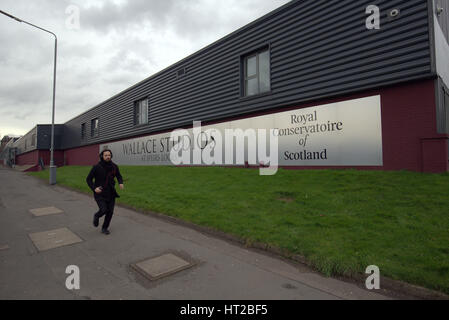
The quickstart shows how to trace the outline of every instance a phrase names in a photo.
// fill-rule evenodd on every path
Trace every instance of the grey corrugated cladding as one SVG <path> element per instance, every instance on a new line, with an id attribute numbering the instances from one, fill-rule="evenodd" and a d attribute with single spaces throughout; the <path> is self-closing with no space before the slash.
<path id="1" fill-rule="evenodd" d="M 437 19 L 443 32 L 445 35 L 447 41 L 449 42 L 449 0 L 434 0 L 435 2 L 435 9 L 439 8 L 443 9 L 442 13 L 437 16 Z"/>
<path id="2" fill-rule="evenodd" d="M 35 142 L 33 147 L 32 142 L 34 134 L 35 136 L 37 131 L 37 126 L 36 126 L 23 136 L 13 143 L 13 147 L 18 149 L 17 150 L 17 154 L 20 154 L 32 151 L 37 149 L 37 145 Z"/>
<path id="3" fill-rule="evenodd" d="M 192 121 L 210 121 L 272 109 L 298 105 L 303 102 L 325 97 L 329 97 L 381 86 L 434 76 L 429 36 L 428 0 L 308 0 L 304 1 L 293 1 L 130 88 L 66 123 L 63 147 L 69 148 L 176 128 L 181 126 L 192 125 Z M 241 56 L 264 46 L 269 46 L 271 55 L 271 94 L 246 99 L 241 97 Z M 149 124 L 141 127 L 134 127 L 134 101 L 149 96 L 150 105 Z M 378 5 L 381 10 L 381 30 L 367 30 L 365 22 L 368 16 L 365 11 L 368 5 Z M 90 121 L 99 117 L 99 138 L 90 138 Z M 392 8 L 399 8 L 402 14 L 396 19 L 390 20 L 387 15 Z M 86 123 L 86 138 L 81 142 L 81 123 Z M 177 71 L 184 67 L 187 73 L 178 80 Z"/>

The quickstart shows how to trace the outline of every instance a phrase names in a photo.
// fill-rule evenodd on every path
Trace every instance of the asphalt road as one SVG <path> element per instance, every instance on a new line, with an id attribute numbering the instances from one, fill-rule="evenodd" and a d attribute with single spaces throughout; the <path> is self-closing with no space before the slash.
<path id="1" fill-rule="evenodd" d="M 92 225 L 93 214 L 98 209 L 92 197 L 57 186 L 50 186 L 45 182 L 16 171 L 0 167 L 0 299 L 94 299 L 207 300 L 252 299 L 256 300 L 353 299 L 388 299 L 387 297 L 367 290 L 362 286 L 324 277 L 303 266 L 286 261 L 188 228 L 116 206 L 110 229 L 111 235 L 105 235 Z M 173 253 L 196 264 L 192 267 L 156 281 L 151 281 L 135 272 L 129 265 L 166 253 Z M 40 252 L 31 239 L 30 234 L 52 230 L 66 227 L 80 238 L 81 242 Z M 68 265 L 78 266 L 80 273 L 80 288 L 71 290 L 66 287 L 66 279 L 72 275 L 65 272 Z M 37 217 L 28 210 L 52 206 L 61 209 L 64 213 Z"/>

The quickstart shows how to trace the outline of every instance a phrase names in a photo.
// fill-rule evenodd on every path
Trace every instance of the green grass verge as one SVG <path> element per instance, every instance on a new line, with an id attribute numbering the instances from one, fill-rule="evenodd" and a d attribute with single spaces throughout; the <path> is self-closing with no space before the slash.
<path id="1" fill-rule="evenodd" d="M 327 275 L 349 275 L 353 273 L 363 273 L 368 265 L 377 265 L 384 276 L 444 292 L 449 294 L 449 174 L 426 174 L 402 171 L 396 172 L 340 170 L 305 171 L 280 169 L 275 176 L 259 176 L 258 170 L 210 167 L 206 168 L 147 167 L 121 166 L 121 171 L 125 181 L 125 187 L 118 202 L 142 209 L 158 212 L 229 233 L 251 241 L 266 243 L 306 257 L 318 270 Z M 84 181 L 91 167 L 70 166 L 58 168 L 57 177 L 59 183 L 82 191 L 92 193 Z M 48 170 L 30 174 L 48 180 Z"/>

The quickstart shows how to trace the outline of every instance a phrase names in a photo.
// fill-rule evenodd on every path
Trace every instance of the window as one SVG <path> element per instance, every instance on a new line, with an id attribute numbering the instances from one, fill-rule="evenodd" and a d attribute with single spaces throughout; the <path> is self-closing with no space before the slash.
<path id="1" fill-rule="evenodd" d="M 91 121 L 91 137 L 98 137 L 99 135 L 99 120 L 100 119 L 96 118 L 92 120 Z"/>
<path id="2" fill-rule="evenodd" d="M 36 144 L 36 134 L 33 134 L 32 137 L 31 141 L 31 145 L 33 148 Z"/>
<path id="3" fill-rule="evenodd" d="M 86 135 L 86 123 L 82 123 L 81 126 L 81 139 L 84 140 Z"/>
<path id="4" fill-rule="evenodd" d="M 269 49 L 266 49 L 244 57 L 244 96 L 250 96 L 260 94 L 265 92 L 269 92 L 271 89 L 270 79 L 271 75 L 270 68 L 270 56 Z"/>
<path id="5" fill-rule="evenodd" d="M 135 103 L 135 125 L 140 125 L 147 124 L 148 122 L 148 99 L 146 98 Z"/>

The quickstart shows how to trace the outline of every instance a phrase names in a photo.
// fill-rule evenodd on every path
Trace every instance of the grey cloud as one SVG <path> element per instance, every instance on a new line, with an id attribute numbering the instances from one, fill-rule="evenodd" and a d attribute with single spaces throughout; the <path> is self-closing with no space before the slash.
<path id="1" fill-rule="evenodd" d="M 119 48 L 114 50 L 114 54 L 105 67 L 105 71 L 118 70 L 129 71 L 137 73 L 141 73 L 145 72 L 146 66 L 155 63 L 151 57 L 151 49 L 150 45 L 140 41 L 135 42 L 131 50 L 127 42 L 129 41 L 124 41 L 122 46 Z"/>
<path id="2" fill-rule="evenodd" d="M 10 124 L 10 121 L 19 120 L 23 120 L 32 119 L 41 113 L 42 105 L 35 103 L 33 104 L 20 102 L 16 102 L 13 104 L 4 101 L 0 98 L 0 106 L 8 106 L 0 114 L 0 119 L 8 119 L 8 124 Z"/>
<path id="3" fill-rule="evenodd" d="M 72 0 L 36 0 L 32 1 L 10 0 L 2 0 L 2 10 L 23 20 L 48 30 L 54 32 L 58 35 L 61 34 L 61 30 L 65 29 L 65 22 L 68 16 L 65 12 L 65 9 L 71 4 Z M 5 16 L 1 15 L 0 18 L 0 23 L 8 24 L 8 28 L 15 34 L 18 30 L 25 30 L 31 34 L 30 39 L 41 34 L 48 37 L 53 40 L 52 36 L 23 23 L 20 23 Z"/>
<path id="4" fill-rule="evenodd" d="M 82 44 L 72 43 L 68 41 L 62 41 L 59 47 L 59 53 L 60 55 L 69 57 L 69 59 L 86 59 L 90 58 L 95 55 L 95 50 L 94 48 L 95 44 L 91 44 L 87 43 Z"/>
<path id="5" fill-rule="evenodd" d="M 215 30 L 221 30 L 223 24 L 229 26 L 222 32 L 227 32 L 232 31 L 233 27 L 240 22 L 247 20 L 244 13 L 238 14 L 231 17 L 223 16 L 215 6 L 208 5 L 208 1 L 192 0 L 187 1 L 171 0 L 162 1 L 160 0 L 130 0 L 124 4 L 120 5 L 109 2 L 100 7 L 85 7 L 81 9 L 80 16 L 80 23 L 82 28 L 87 27 L 97 32 L 108 33 L 113 31 L 119 34 L 124 34 L 131 29 L 143 29 L 144 26 L 150 25 L 153 33 L 165 33 L 170 30 L 182 37 L 190 39 L 197 39 Z M 254 3 L 253 11 L 257 7 L 257 3 Z M 233 2 L 228 0 L 227 2 L 232 6 Z"/>
<path id="6" fill-rule="evenodd" d="M 119 5 L 112 2 L 106 2 L 101 7 L 91 6 L 82 8 L 80 14 L 80 24 L 84 27 L 90 27 L 97 31 L 108 32 L 112 30 L 120 31 L 129 27 L 129 26 L 142 25 L 147 22 L 154 26 L 164 26 L 167 21 L 167 16 L 176 9 L 176 4 L 180 1 L 172 0 L 167 0 L 163 1 L 157 0 L 133 0 L 123 4 Z"/>
<path id="7" fill-rule="evenodd" d="M 48 101 L 48 99 L 52 97 L 51 81 L 44 82 L 34 78 L 29 78 L 31 79 L 26 79 L 20 82 L 9 83 L 3 80 L 0 86 L 0 99 L 7 104 L 14 106 L 25 104 L 33 105 L 34 104 L 43 102 Z"/>
<path id="8" fill-rule="evenodd" d="M 11 61 L 18 61 L 21 68 L 26 69 L 30 68 L 33 66 L 42 66 L 48 64 L 52 64 L 53 58 L 54 43 L 51 38 L 45 36 L 45 34 L 36 34 L 25 29 L 16 29 L 9 25 L 0 22 L 0 28 L 3 32 L 0 32 L 0 43 L 8 45 L 6 46 L 2 46 L 2 50 L 0 50 L 0 63 L 5 64 L 9 63 Z"/>

